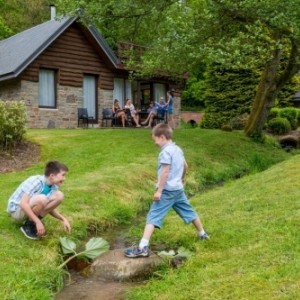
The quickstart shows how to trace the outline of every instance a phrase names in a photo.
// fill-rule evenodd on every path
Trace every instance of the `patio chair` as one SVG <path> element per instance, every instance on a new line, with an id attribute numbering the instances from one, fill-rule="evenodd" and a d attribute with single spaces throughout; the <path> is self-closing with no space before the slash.
<path id="1" fill-rule="evenodd" d="M 89 126 L 89 120 L 92 120 L 93 118 L 94 117 L 89 117 L 88 114 L 87 108 L 78 108 L 78 126 L 79 128 L 80 119 L 82 122 L 82 127 L 84 128 L 88 128 Z M 92 125 L 93 127 L 93 124 Z"/>
<path id="2" fill-rule="evenodd" d="M 106 128 L 107 126 L 107 121 L 111 120 L 111 125 L 112 127 L 117 125 L 117 123 L 119 120 L 119 118 L 113 116 L 113 112 L 112 109 L 108 108 L 104 108 L 102 112 L 102 128 L 104 124 L 104 120 L 105 122 Z"/>
<path id="3" fill-rule="evenodd" d="M 154 125 L 157 125 L 159 123 L 163 123 L 167 124 L 168 122 L 168 112 L 165 108 L 164 110 L 160 110 L 156 116 L 154 117 L 153 122 L 154 120 Z"/>
<path id="4" fill-rule="evenodd" d="M 129 126 L 133 126 L 133 118 L 132 118 L 130 109 L 125 109 L 126 119 L 127 117 L 127 122 Z"/>

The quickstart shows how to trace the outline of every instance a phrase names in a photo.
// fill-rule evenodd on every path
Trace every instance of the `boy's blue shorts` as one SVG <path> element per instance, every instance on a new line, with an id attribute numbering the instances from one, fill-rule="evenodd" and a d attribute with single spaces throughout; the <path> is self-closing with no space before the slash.
<path id="1" fill-rule="evenodd" d="M 162 227 L 163 220 L 171 208 L 173 208 L 177 214 L 181 217 L 186 224 L 187 224 L 198 218 L 198 215 L 192 207 L 189 202 L 184 192 L 184 190 L 170 191 L 163 190 L 160 201 L 154 201 L 147 216 L 147 224 L 151 224 L 158 228 Z"/>

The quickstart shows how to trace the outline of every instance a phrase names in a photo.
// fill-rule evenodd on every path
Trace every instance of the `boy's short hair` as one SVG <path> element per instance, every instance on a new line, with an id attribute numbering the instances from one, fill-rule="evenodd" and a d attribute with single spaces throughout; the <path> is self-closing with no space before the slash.
<path id="1" fill-rule="evenodd" d="M 164 135 L 167 140 L 171 140 L 173 135 L 173 131 L 171 127 L 167 124 L 163 123 L 159 123 L 153 128 L 152 133 L 154 136 L 158 137 L 162 135 Z"/>
<path id="2" fill-rule="evenodd" d="M 68 167 L 64 164 L 61 163 L 57 161 L 49 161 L 46 165 L 44 174 L 47 178 L 48 177 L 52 174 L 56 175 L 62 171 L 68 171 Z"/>

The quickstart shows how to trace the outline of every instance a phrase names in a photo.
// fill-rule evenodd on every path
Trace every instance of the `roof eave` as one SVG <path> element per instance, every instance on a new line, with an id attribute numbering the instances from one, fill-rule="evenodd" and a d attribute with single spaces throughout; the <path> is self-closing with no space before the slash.
<path id="1" fill-rule="evenodd" d="M 4 75 L 0 75 L 0 82 L 7 80 L 13 79 L 17 77 L 14 72 L 9 72 L 11 73 L 7 73 Z"/>
<path id="2" fill-rule="evenodd" d="M 90 32 L 95 39 L 106 55 L 111 63 L 116 69 L 118 66 L 118 60 L 117 58 L 105 40 L 99 33 L 98 31 L 93 24 L 89 23 L 88 28 Z"/>
<path id="3" fill-rule="evenodd" d="M 1 82 L 3 80 L 15 78 L 19 76 L 21 72 L 25 70 L 25 68 L 31 64 L 49 45 L 69 27 L 72 23 L 76 21 L 77 17 L 72 17 L 67 21 L 57 30 L 39 47 L 20 65 L 13 72 L 0 76 L 0 78 Z"/>

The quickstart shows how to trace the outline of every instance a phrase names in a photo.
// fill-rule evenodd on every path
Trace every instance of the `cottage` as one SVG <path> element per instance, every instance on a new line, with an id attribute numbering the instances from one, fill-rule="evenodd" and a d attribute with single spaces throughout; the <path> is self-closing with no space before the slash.
<path id="1" fill-rule="evenodd" d="M 166 96 L 167 89 L 174 88 L 179 89 L 176 83 L 161 76 L 154 78 L 141 78 L 129 81 L 129 70 L 119 57 L 115 55 L 97 29 L 90 23 L 86 26 L 81 22 L 80 17 L 66 17 L 59 20 L 52 19 L 44 23 L 24 31 L 0 42 L 0 99 L 6 101 L 13 100 L 25 102 L 27 110 L 27 128 L 77 128 L 77 109 L 83 107 L 87 108 L 92 125 L 101 127 L 102 109 L 111 107 L 114 99 L 118 99 L 123 106 L 126 98 L 130 98 L 137 108 L 148 107 L 148 103 L 152 100 L 156 101 L 161 95 Z M 179 126 L 179 119 L 180 98 L 178 93 L 175 98 L 174 117 L 177 126 Z"/>
<path id="2" fill-rule="evenodd" d="M 300 89 L 296 92 L 298 93 L 295 93 L 291 100 L 291 103 L 292 101 L 294 107 L 299 108 L 300 108 Z"/>

